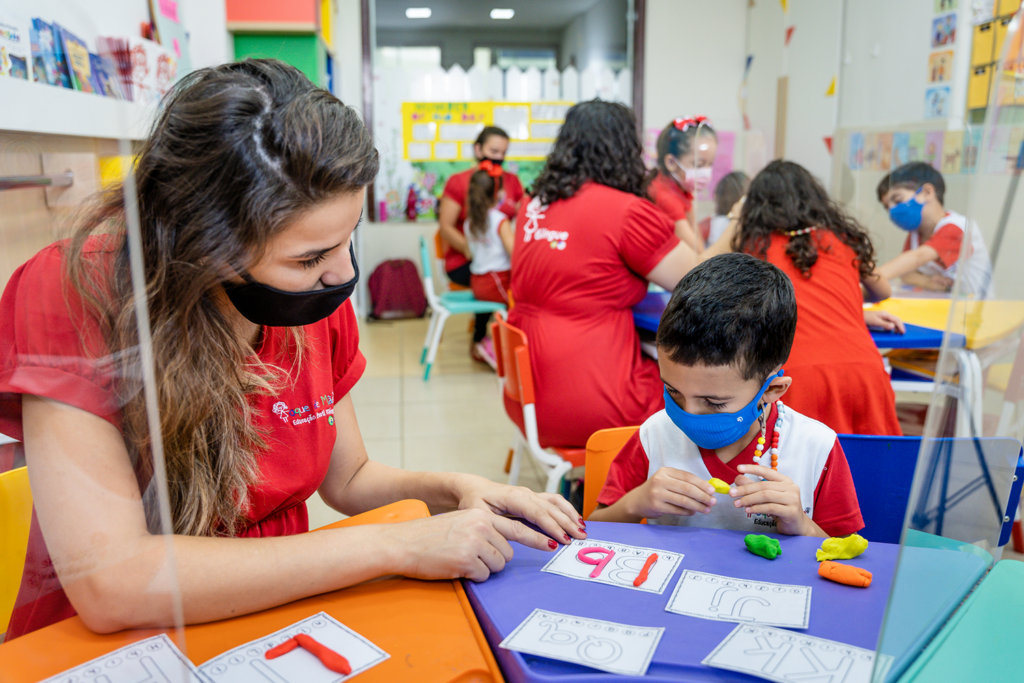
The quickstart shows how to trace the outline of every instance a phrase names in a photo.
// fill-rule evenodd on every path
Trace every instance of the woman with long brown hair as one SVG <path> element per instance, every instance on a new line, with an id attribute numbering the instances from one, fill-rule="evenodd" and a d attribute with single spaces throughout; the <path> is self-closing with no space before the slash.
<path id="1" fill-rule="evenodd" d="M 351 239 L 379 161 L 369 133 L 355 112 L 282 62 L 249 60 L 191 73 L 173 89 L 137 159 L 135 189 L 109 191 L 84 215 L 73 239 L 46 248 L 15 272 L 0 301 L 0 431 L 23 441 L 36 511 L 26 568 L 8 639 L 77 613 L 92 630 L 173 625 L 175 606 L 167 588 L 176 574 L 186 624 L 228 618 L 392 573 L 427 579 L 466 577 L 480 581 L 511 557 L 510 538 L 544 550 L 583 536 L 579 517 L 562 498 L 499 485 L 471 475 L 404 472 L 368 460 L 349 393 L 365 367 L 350 297 L 358 276 Z M 419 498 L 435 510 L 461 510 L 404 524 L 337 529 L 310 534 L 304 501 L 316 491 L 335 509 L 351 515 L 402 499 Z M 148 388 L 157 400 L 164 467 L 159 467 L 145 402 Z M 137 214 L 143 271 L 130 266 L 129 233 Z M 148 309 L 151 345 L 141 335 L 134 312 L 142 302 Z M 157 382 L 144 387 L 145 358 L 150 351 Z M 164 499 L 174 535 L 160 535 Z M 540 535 L 504 514 L 526 517 L 544 531 Z M 160 477 L 166 477 L 167 500 L 157 494 Z M 133 275 L 145 277 L 138 290 L 132 288 Z"/>

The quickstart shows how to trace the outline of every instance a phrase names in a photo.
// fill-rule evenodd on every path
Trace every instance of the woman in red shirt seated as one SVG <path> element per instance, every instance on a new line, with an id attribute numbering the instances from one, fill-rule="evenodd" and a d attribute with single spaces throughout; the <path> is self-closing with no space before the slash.
<path id="1" fill-rule="evenodd" d="M 674 222 L 676 235 L 700 254 L 704 248 L 704 241 L 697 228 L 693 208 L 694 194 L 710 184 L 712 176 L 712 168 L 717 151 L 717 135 L 702 115 L 691 118 L 678 118 L 663 129 L 657 141 L 657 167 L 656 174 L 649 187 L 651 200 Z"/>
<path id="2" fill-rule="evenodd" d="M 570 108 L 548 160 L 533 188 L 533 198 L 520 209 L 516 222 L 511 285 L 515 302 L 508 319 L 528 335 L 535 378 L 536 412 L 541 446 L 582 447 L 593 432 L 605 428 L 639 424 L 663 406 L 663 387 L 655 360 L 642 355 L 631 309 L 646 295 L 649 280 L 670 290 L 696 262 L 695 252 L 676 238 L 672 223 L 646 197 L 646 170 L 633 112 L 621 104 L 593 100 Z M 512 417 L 519 420 L 517 404 L 506 403 Z"/>
<path id="3" fill-rule="evenodd" d="M 72 240 L 48 246 L 15 272 L 0 299 L 0 432 L 23 441 L 35 507 L 27 560 L 8 639 L 77 614 L 95 632 L 173 625 L 178 604 L 187 624 L 211 621 L 253 612 L 386 575 L 483 580 L 512 556 L 510 538 L 544 550 L 583 536 L 581 520 L 565 500 L 461 474 L 412 473 L 368 460 L 349 393 L 365 368 L 350 296 L 358 278 L 351 238 L 379 163 L 370 134 L 356 113 L 293 68 L 275 60 L 248 60 L 190 73 L 173 88 L 138 158 L 132 202 L 119 188 L 104 195 L 83 218 Z M 402 499 L 420 498 L 434 510 L 460 510 L 408 523 L 327 530 L 309 535 L 305 500 L 318 491 L 327 504 L 349 516 Z M 145 291 L 151 344 L 136 324 L 136 293 Z M 541 535 L 504 514 L 525 517 L 544 530 Z M 144 270 L 135 271 L 130 248 L 138 246 Z M 139 242 L 129 228 L 137 213 Z M 160 433 L 148 431 L 154 417 Z"/>

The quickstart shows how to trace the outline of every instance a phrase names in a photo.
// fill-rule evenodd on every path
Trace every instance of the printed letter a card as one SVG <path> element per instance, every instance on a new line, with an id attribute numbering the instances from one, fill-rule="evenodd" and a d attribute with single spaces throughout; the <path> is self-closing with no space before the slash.
<path id="1" fill-rule="evenodd" d="M 197 674 L 193 665 L 166 635 L 161 634 L 126 646 L 46 680 L 42 683 L 135 683 L 145 681 L 164 683 L 206 683 Z"/>
<path id="2" fill-rule="evenodd" d="M 812 681 L 826 683 L 871 683 L 876 652 L 824 639 L 780 629 L 740 624 L 702 661 L 704 665 L 743 673 L 781 683 L 796 681 Z M 884 680 L 886 669 L 891 665 L 892 657 L 879 654 L 880 671 L 875 680 Z"/>
<path id="3" fill-rule="evenodd" d="M 628 545 L 619 543 L 588 539 L 575 541 L 561 548 L 541 570 L 585 581 L 590 581 L 662 595 L 684 555 L 680 553 Z M 639 586 L 634 586 L 634 582 L 646 566 L 648 570 L 647 579 Z M 653 555 L 657 555 L 656 560 L 648 567 L 648 560 Z"/>
<path id="4" fill-rule="evenodd" d="M 634 626 L 562 614 L 536 609 L 502 642 L 499 647 L 519 652 L 574 663 L 617 674 L 640 676 L 645 675 L 665 628 Z"/>
<path id="5" fill-rule="evenodd" d="M 323 612 L 321 612 L 262 638 L 244 644 L 207 661 L 198 668 L 212 683 L 335 683 L 352 677 L 388 659 L 389 655 L 372 643 Z M 322 645 L 346 658 L 351 666 L 351 674 L 343 676 L 329 669 L 313 654 L 300 647 L 273 659 L 266 659 L 265 652 L 301 633 L 308 635 Z"/>
<path id="6" fill-rule="evenodd" d="M 706 619 L 804 629 L 809 625 L 811 587 L 772 583 L 727 577 L 690 570 L 686 570 L 678 582 L 666 608 L 670 612 Z"/>

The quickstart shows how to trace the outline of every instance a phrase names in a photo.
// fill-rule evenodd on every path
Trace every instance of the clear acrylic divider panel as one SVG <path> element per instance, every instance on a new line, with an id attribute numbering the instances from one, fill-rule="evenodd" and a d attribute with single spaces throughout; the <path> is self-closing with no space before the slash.
<path id="1" fill-rule="evenodd" d="M 155 374 L 147 303 L 135 295 L 146 290 L 141 244 L 148 229 L 139 222 L 131 163 L 158 111 L 156 102 L 126 101 L 33 81 L 32 64 L 22 82 L 0 76 L 0 101 L 5 101 L 0 133 L 0 178 L 30 184 L 20 189 L 0 189 L 0 286 L 6 289 L 0 310 L 4 344 L 0 346 L 0 378 L 11 391 L 0 388 L 7 434 L 0 434 L 0 643 L 0 680 L 42 680 L 100 657 L 97 664 L 69 673 L 66 680 L 130 680 L 189 681 L 187 669 L 170 644 L 187 656 L 174 531 L 160 432 L 159 384 L 170 379 Z M 65 27 L 89 46 L 112 31 L 93 18 L 91 4 L 63 2 Z M 36 261 L 31 271 L 20 268 L 44 248 L 80 233 L 102 203 L 111 208 L 107 220 L 97 221 L 83 254 L 75 256 L 70 242 L 64 242 L 57 258 Z M 87 614 L 15 637 L 9 626 L 47 622 L 41 615 L 67 614 L 68 603 Z M 126 624 L 157 627 L 123 631 L 100 643 L 85 632 L 119 630 Z M 42 187 L 40 177 L 64 175 L 73 172 L 71 187 Z M 72 278 L 61 264 L 77 258 L 82 278 Z M 90 303 L 78 308 L 83 290 L 96 295 Z M 89 595 L 105 595 L 106 603 L 89 606 Z M 133 643 L 156 636 L 162 639 L 135 647 Z M 134 414 L 130 431 L 124 418 L 128 411 Z M 25 7 L 26 31 L 33 12 Z M 20 405 L 29 427 L 16 415 Z"/>
<path id="2" fill-rule="evenodd" d="M 942 169 L 946 187 L 944 207 L 966 215 L 971 236 L 965 234 L 950 297 L 919 305 L 941 311 L 947 320 L 943 344 L 937 355 L 918 354 L 921 372 L 933 375 L 935 387 L 930 397 L 905 519 L 899 560 L 878 645 L 875 680 L 897 681 L 1010 543 L 1013 523 L 1017 517 L 1022 480 L 1021 440 L 1024 436 L 1024 378 L 1024 280 L 1019 257 L 1024 251 L 1024 207 L 1019 186 L 1024 157 L 1024 56 L 1019 12 L 1007 28 L 1002 53 L 995 65 L 987 107 L 970 110 L 962 117 L 951 116 L 943 133 L 945 147 L 935 166 Z M 873 190 L 885 171 L 864 167 L 867 132 L 841 131 L 843 144 L 836 149 L 845 156 L 834 165 L 833 180 L 842 200 L 862 206 L 877 201 Z M 888 218 L 879 207 L 870 214 L 872 228 Z M 904 236 L 888 225 L 889 235 Z M 978 252 L 988 251 L 988 263 Z"/>

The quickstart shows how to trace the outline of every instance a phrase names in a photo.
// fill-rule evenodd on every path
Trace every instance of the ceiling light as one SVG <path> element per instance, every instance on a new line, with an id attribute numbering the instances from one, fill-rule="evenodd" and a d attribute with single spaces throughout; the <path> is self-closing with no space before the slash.
<path id="1" fill-rule="evenodd" d="M 428 7 L 411 7 L 406 9 L 406 17 L 412 19 L 423 19 L 431 17 L 431 9 Z"/>
<path id="2" fill-rule="evenodd" d="M 504 9 L 496 8 L 491 10 L 490 15 L 491 19 L 507 20 L 513 18 L 515 11 L 512 9 Z"/>

